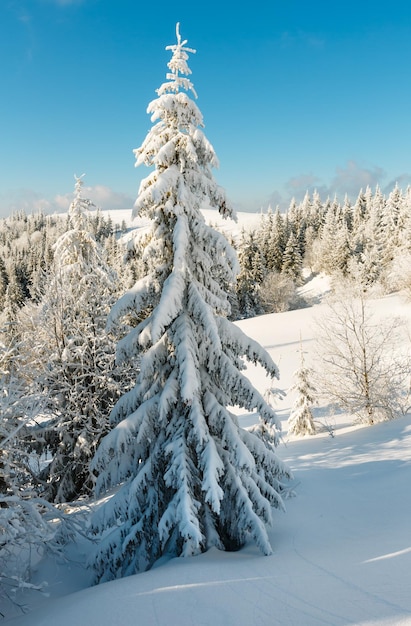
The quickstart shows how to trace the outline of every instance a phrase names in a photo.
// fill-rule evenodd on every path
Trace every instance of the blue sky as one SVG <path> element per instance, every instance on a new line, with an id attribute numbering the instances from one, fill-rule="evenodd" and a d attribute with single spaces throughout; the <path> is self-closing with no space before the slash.
<path id="1" fill-rule="evenodd" d="M 145 110 L 164 80 L 170 54 L 164 47 L 175 42 L 175 23 L 180 22 L 180 34 L 197 53 L 190 57 L 191 79 L 198 94 L 197 103 L 204 117 L 206 136 L 214 146 L 221 165 L 214 175 L 238 210 L 255 211 L 279 204 L 284 208 L 293 196 L 300 200 L 306 190 L 318 189 L 321 195 L 356 196 L 361 188 L 379 186 L 387 193 L 397 181 L 404 190 L 411 181 L 411 4 L 408 0 L 387 2 L 280 0 L 255 1 L 244 4 L 228 1 L 187 2 L 119 0 L 1 0 L 0 13 L 1 94 L 0 103 L 0 217 L 16 210 L 67 210 L 74 188 L 74 174 L 84 174 L 88 195 L 104 209 L 131 207 L 137 196 L 140 181 L 149 171 L 134 167 L 133 149 L 140 146 L 152 124 Z"/>

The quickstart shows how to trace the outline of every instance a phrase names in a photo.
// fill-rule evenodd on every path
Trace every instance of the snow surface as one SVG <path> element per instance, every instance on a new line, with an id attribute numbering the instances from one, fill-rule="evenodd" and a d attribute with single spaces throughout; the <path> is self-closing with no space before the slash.
<path id="1" fill-rule="evenodd" d="M 202 210 L 206 224 L 223 231 L 226 237 L 238 237 L 244 227 L 245 231 L 257 229 L 260 225 L 262 212 L 236 212 L 237 220 L 227 219 L 220 215 L 218 211 L 212 209 Z M 123 220 L 129 229 L 129 236 L 134 236 L 136 229 L 146 230 L 151 223 L 146 218 L 138 217 L 132 219 L 132 211 L 129 209 L 120 209 L 118 210 L 103 210 L 102 215 L 107 218 L 111 217 L 113 224 L 121 225 Z"/>
<path id="2" fill-rule="evenodd" d="M 226 553 L 213 549 L 203 555 L 160 562 L 151 571 L 89 588 L 91 576 L 84 567 L 86 544 L 72 545 L 72 560 L 67 562 L 43 561 L 38 564 L 35 579 L 49 581 L 49 599 L 34 592 L 25 592 L 18 601 L 27 603 L 30 613 L 17 617 L 6 617 L 2 622 L 15 626 L 137 626 L 207 626 L 239 626 L 396 625 L 411 624 L 411 416 L 367 427 L 354 425 L 348 415 L 332 415 L 325 406 L 314 407 L 314 415 L 325 428 L 319 434 L 302 438 L 288 437 L 286 422 L 295 397 L 290 393 L 275 407 L 283 424 L 283 440 L 278 449 L 279 456 L 289 464 L 295 475 L 295 497 L 286 500 L 286 513 L 275 511 L 270 537 L 274 551 L 272 556 L 263 556 L 252 543 L 238 552 Z M 293 375 L 299 364 L 301 339 L 308 367 L 313 354 L 313 320 L 325 306 L 320 303 L 306 309 L 264 316 L 239 322 L 241 328 L 268 349 L 279 367 L 281 376 L 276 386 L 286 391 L 292 384 Z M 375 301 L 375 311 L 383 316 L 400 315 L 411 319 L 411 306 L 397 294 Z M 320 275 L 304 287 L 314 297 L 328 290 L 327 281 Z M 249 376 L 262 393 L 268 388 L 265 376 L 257 367 L 249 367 Z M 241 424 L 248 426 L 254 422 L 253 415 L 240 415 Z"/>

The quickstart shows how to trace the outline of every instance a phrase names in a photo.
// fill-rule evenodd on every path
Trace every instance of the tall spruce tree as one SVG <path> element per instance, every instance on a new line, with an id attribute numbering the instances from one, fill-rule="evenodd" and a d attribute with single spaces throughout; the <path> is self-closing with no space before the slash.
<path id="1" fill-rule="evenodd" d="M 249 538 L 254 539 L 264 554 L 271 552 L 266 526 L 272 522 L 272 507 L 283 508 L 282 492 L 291 472 L 278 458 L 271 443 L 241 428 L 228 406 L 238 405 L 259 413 L 260 419 L 274 427 L 277 441 L 279 425 L 276 415 L 241 371 L 244 367 L 243 358 L 261 364 L 271 376 L 278 376 L 277 367 L 266 352 L 228 320 L 229 304 L 222 283 L 234 282 L 237 261 L 235 253 L 224 236 L 205 223 L 201 209 L 215 209 L 228 218 L 233 215 L 222 190 L 214 180 L 210 169 L 218 163 L 213 148 L 202 132 L 203 120 L 198 108 L 187 92 L 196 93 L 189 78 L 188 53 L 192 51 L 181 38 L 177 24 L 177 44 L 167 47 L 172 53 L 167 80 L 157 91 L 158 97 L 147 107 L 154 124 L 140 148 L 135 150 L 138 165 L 154 166 L 154 171 L 141 183 L 134 214 L 150 218 L 152 222 L 151 238 L 144 252 L 148 273 L 112 308 L 111 321 L 129 314 L 140 323 L 118 344 L 118 358 L 127 360 L 141 354 L 141 363 L 135 387 L 121 398 L 111 413 L 112 430 L 103 440 L 92 463 L 97 474 L 97 494 L 118 486 L 115 494 L 96 511 L 92 526 L 95 532 L 104 532 L 93 560 L 97 580 L 102 581 L 147 569 L 162 555 L 195 555 L 213 546 L 225 549 L 239 548 Z"/>

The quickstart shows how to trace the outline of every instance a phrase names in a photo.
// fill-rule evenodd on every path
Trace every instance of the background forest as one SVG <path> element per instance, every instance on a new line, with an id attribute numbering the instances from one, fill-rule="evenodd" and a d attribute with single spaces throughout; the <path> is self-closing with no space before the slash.
<path id="1" fill-rule="evenodd" d="M 131 383 L 131 373 L 114 365 L 115 342 L 127 332 L 125 326 L 106 332 L 106 318 L 113 303 L 145 273 L 144 249 L 148 235 L 145 225 L 115 224 L 111 217 L 95 208 L 82 194 L 83 179 L 77 178 L 73 203 L 65 215 L 16 214 L 0 221 L 0 266 L 2 414 L 1 492 L 5 498 L 12 493 L 34 493 L 50 502 L 69 501 L 89 493 L 91 487 L 87 464 L 108 427 L 107 416 L 116 400 Z M 226 284 L 231 306 L 231 319 L 238 320 L 266 313 L 287 311 L 312 304 L 300 289 L 314 274 L 323 273 L 336 285 L 347 279 L 382 294 L 411 288 L 411 188 L 403 191 L 396 186 L 386 198 L 379 189 L 361 191 L 354 204 L 307 195 L 300 205 L 293 201 L 285 214 L 270 209 L 254 219 L 248 227 L 227 235 L 237 251 L 240 266 L 236 284 Z"/>
<path id="2" fill-rule="evenodd" d="M 360 192 L 355 202 L 350 202 L 347 196 L 342 203 L 336 198 L 322 200 L 318 194 L 306 195 L 301 204 L 293 200 L 285 214 L 269 207 L 233 236 L 225 225 L 210 222 L 215 228 L 227 231 L 231 244 L 237 249 L 240 265 L 240 272 L 235 285 L 227 285 L 233 308 L 232 319 L 241 319 L 263 313 L 289 310 L 305 305 L 298 298 L 296 290 L 313 274 L 323 272 L 332 277 L 357 276 L 368 285 L 379 285 L 385 294 L 408 286 L 411 252 L 411 186 L 402 191 L 397 185 L 386 197 L 378 187 L 373 191 L 368 187 Z M 7 325 L 26 304 L 40 303 L 57 254 L 55 245 L 60 236 L 73 228 L 72 217 L 68 214 L 47 215 L 40 212 L 28 215 L 21 211 L 0 221 L 0 297 L 3 328 Z M 112 215 L 93 206 L 89 200 L 84 200 L 89 209 L 84 228 L 102 249 L 106 264 L 117 274 L 118 294 L 122 292 L 144 273 L 142 251 L 147 242 L 144 236 L 145 229 L 139 224 L 114 223 Z"/>
<path id="3" fill-rule="evenodd" d="M 1 429 L 2 442 L 0 488 L 3 499 L 36 495 L 51 503 L 70 501 L 90 493 L 92 486 L 87 465 L 108 428 L 107 416 L 116 400 L 131 384 L 130 366 L 115 366 L 115 342 L 127 332 L 125 326 L 106 332 L 106 318 L 113 303 L 145 273 L 144 249 L 149 235 L 143 224 L 114 223 L 111 216 L 100 211 L 82 194 L 83 179 L 77 177 L 73 201 L 66 215 L 51 215 L 18 213 L 0 221 L 0 279 L 1 327 L 0 362 L 2 382 Z M 231 306 L 231 319 L 238 320 L 265 313 L 285 311 L 313 304 L 300 288 L 314 275 L 323 272 L 335 285 L 346 279 L 383 294 L 411 287 L 411 189 L 401 190 L 396 186 L 386 198 L 379 189 L 361 191 L 353 205 L 346 197 L 344 202 L 307 195 L 300 204 L 293 201 L 285 214 L 270 209 L 255 218 L 247 228 L 237 229 L 227 235 L 237 251 L 240 266 L 236 284 L 226 284 Z"/>

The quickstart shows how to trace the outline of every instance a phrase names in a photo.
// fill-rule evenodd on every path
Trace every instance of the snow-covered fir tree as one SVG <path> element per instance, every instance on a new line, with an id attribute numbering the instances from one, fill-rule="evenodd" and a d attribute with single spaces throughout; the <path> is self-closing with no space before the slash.
<path id="1" fill-rule="evenodd" d="M 283 274 L 293 279 L 297 285 L 302 283 L 302 260 L 300 251 L 300 247 L 295 234 L 291 232 L 286 245 L 284 253 L 282 271 Z"/>
<path id="2" fill-rule="evenodd" d="M 257 234 L 258 238 L 258 242 L 264 258 L 265 264 L 265 270 L 269 272 L 273 271 L 280 272 L 282 268 L 283 261 L 283 257 L 287 239 L 287 235 L 285 231 L 284 219 L 280 212 L 278 206 L 274 214 L 269 207 L 267 215 L 262 217 L 260 226 Z"/>
<path id="3" fill-rule="evenodd" d="M 25 349 L 22 354 L 31 378 L 31 384 L 47 397 L 47 411 L 51 419 L 37 432 L 41 441 L 40 452 L 51 454 L 51 460 L 39 475 L 43 495 L 51 501 L 62 502 L 70 501 L 92 491 L 92 477 L 89 471 L 89 463 L 102 436 L 108 432 L 108 414 L 123 390 L 127 388 L 126 377 L 123 370 L 124 381 L 114 367 L 115 355 L 115 339 L 105 332 L 107 316 L 118 296 L 115 273 L 106 265 L 103 248 L 89 230 L 91 201 L 82 195 L 83 177 L 76 177 L 75 195 L 68 212 L 71 228 L 57 239 L 54 249 L 54 268 L 50 274 L 45 292 L 39 304 L 25 307 L 21 315 L 25 330 Z"/>
<path id="4" fill-rule="evenodd" d="M 305 365 L 304 353 L 301 344 L 300 349 L 300 365 L 294 374 L 295 384 L 291 387 L 291 391 L 295 391 L 296 396 L 288 421 L 288 430 L 289 434 L 300 435 L 315 434 L 316 430 L 313 416 L 311 408 L 315 401 L 315 388 L 311 381 L 311 370 Z"/>
<path id="5" fill-rule="evenodd" d="M 277 456 L 271 444 L 242 429 L 228 407 L 238 405 L 250 411 L 258 411 L 260 419 L 274 427 L 277 442 L 279 425 L 276 415 L 241 371 L 244 367 L 244 358 L 262 365 L 271 376 L 278 376 L 277 367 L 265 351 L 227 319 L 229 308 L 227 296 L 221 285 L 235 280 L 237 261 L 235 253 L 223 235 L 205 223 L 201 209 L 215 209 L 225 216 L 233 216 L 223 190 L 216 183 L 210 169 L 218 164 L 214 150 L 202 131 L 202 115 L 188 92 L 195 94 L 189 75 L 187 42 L 181 39 L 177 24 L 177 43 L 166 48 L 172 52 L 167 80 L 157 91 L 158 97 L 147 107 L 154 125 L 140 148 L 135 150 L 136 163 L 154 167 L 154 171 L 141 183 L 134 214 L 150 218 L 152 223 L 151 238 L 144 252 L 147 274 L 116 303 L 111 312 L 111 322 L 129 314 L 135 318 L 137 326 L 118 344 L 118 359 L 125 360 L 142 355 L 135 387 L 121 398 L 111 413 L 112 430 L 103 440 L 93 461 L 99 495 L 115 487 L 115 494 L 96 510 L 92 525 L 96 533 L 102 533 L 93 562 L 98 582 L 148 569 L 161 555 L 195 555 L 213 546 L 224 549 L 238 548 L 248 539 L 254 540 L 265 555 L 272 552 L 265 525 L 272 522 L 273 507 L 283 508 L 282 493 L 291 473 Z"/>
<path id="6" fill-rule="evenodd" d="M 386 230 L 383 224 L 383 220 L 385 199 L 378 185 L 373 196 L 371 192 L 369 201 L 368 218 L 365 227 L 365 244 L 361 259 L 364 282 L 370 285 L 376 283 L 380 277 L 383 270 L 382 262 L 384 255 L 384 240 L 386 236 Z"/>
<path id="7" fill-rule="evenodd" d="M 238 257 L 241 268 L 237 278 L 236 292 L 240 316 L 246 318 L 252 317 L 262 313 L 262 308 L 260 300 L 260 286 L 264 278 L 264 260 L 254 232 L 246 232 L 243 230 L 241 234 L 241 239 L 239 244 Z"/>

